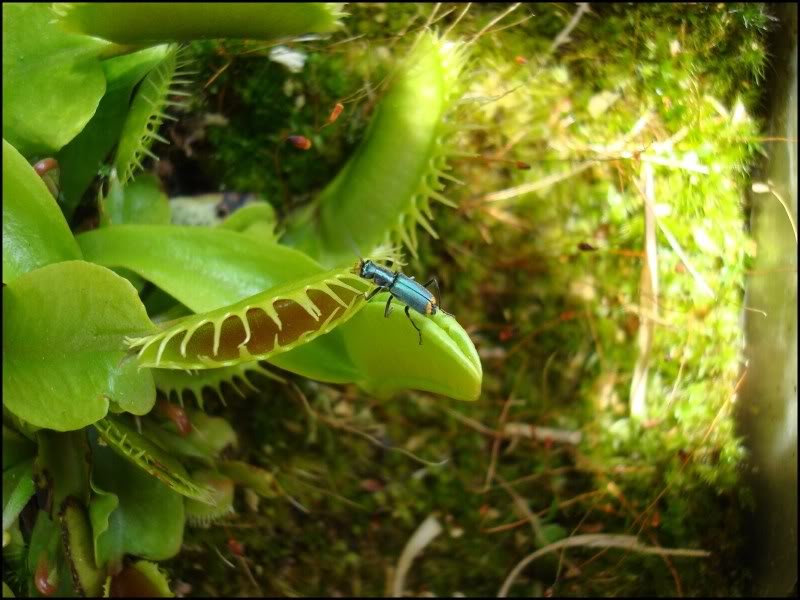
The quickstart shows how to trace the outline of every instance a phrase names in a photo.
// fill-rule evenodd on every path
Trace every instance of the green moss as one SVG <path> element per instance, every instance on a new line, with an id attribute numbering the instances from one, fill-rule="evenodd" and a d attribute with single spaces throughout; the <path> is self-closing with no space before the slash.
<path id="1" fill-rule="evenodd" d="M 374 60 L 361 61 L 360 68 L 352 69 L 353 54 L 325 50 L 320 41 L 313 45 L 298 43 L 292 49 L 308 53 L 303 72 L 295 75 L 282 65 L 267 58 L 270 49 L 244 44 L 197 42 L 192 47 L 203 69 L 197 79 L 205 84 L 213 79 L 197 109 L 220 114 L 229 119 L 226 127 L 208 127 L 207 165 L 213 176 L 223 188 L 264 193 L 274 206 L 282 208 L 296 196 L 306 196 L 329 181 L 355 146 L 366 125 L 368 106 L 347 101 L 365 85 L 365 71 Z M 301 151 L 286 141 L 289 135 L 303 135 L 312 142 L 312 151 Z M 323 127 L 337 102 L 347 100 L 342 117 L 331 126 Z"/>

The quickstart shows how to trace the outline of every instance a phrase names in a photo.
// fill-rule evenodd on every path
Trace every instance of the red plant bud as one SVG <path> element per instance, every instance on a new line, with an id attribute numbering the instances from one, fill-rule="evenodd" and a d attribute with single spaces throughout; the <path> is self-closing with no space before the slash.
<path id="1" fill-rule="evenodd" d="M 310 149 L 312 145 L 312 143 L 309 139 L 304 136 L 297 135 L 295 136 L 290 136 L 286 139 L 296 148 L 304 151 Z"/>
<path id="2" fill-rule="evenodd" d="M 45 158 L 35 163 L 33 167 L 38 175 L 42 177 L 50 171 L 54 170 L 59 169 L 59 165 L 55 158 Z"/>
<path id="3" fill-rule="evenodd" d="M 166 400 L 160 400 L 158 404 L 158 409 L 160 414 L 175 424 L 179 434 L 183 437 L 187 436 L 193 429 L 188 416 L 184 409 Z"/>
<path id="4" fill-rule="evenodd" d="M 342 103 L 336 103 L 329 116 L 326 124 L 331 124 L 335 122 L 339 117 L 343 111 L 344 107 Z"/>
<path id="5" fill-rule="evenodd" d="M 233 537 L 228 539 L 227 544 L 228 548 L 231 552 L 233 554 L 240 557 L 244 556 L 244 545 Z"/>
<path id="6" fill-rule="evenodd" d="M 34 583 L 38 592 L 44 596 L 49 597 L 56 593 L 58 587 L 57 584 L 57 576 L 51 577 L 49 562 L 44 554 L 38 559 L 36 570 L 34 576 Z"/>

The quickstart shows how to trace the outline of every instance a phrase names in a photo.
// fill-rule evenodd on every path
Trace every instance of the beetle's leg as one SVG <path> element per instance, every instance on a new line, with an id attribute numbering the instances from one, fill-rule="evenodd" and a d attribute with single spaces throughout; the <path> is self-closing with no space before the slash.
<path id="1" fill-rule="evenodd" d="M 437 279 L 433 276 L 424 286 L 426 288 L 432 284 L 435 286 L 435 290 L 434 295 L 438 306 L 441 304 L 440 299 L 440 290 L 439 285 Z"/>
<path id="2" fill-rule="evenodd" d="M 394 296 L 390 295 L 385 307 L 384 316 L 388 318 L 391 313 L 391 303 L 394 297 Z"/>
<path id="3" fill-rule="evenodd" d="M 369 302 L 373 297 L 385 289 L 382 287 L 376 287 L 376 288 L 367 294 L 365 298 L 365 302 Z"/>
<path id="4" fill-rule="evenodd" d="M 405 309 L 405 313 L 412 324 L 413 327 L 418 331 L 419 337 L 419 344 L 422 345 L 422 338 L 421 331 L 414 322 L 411 316 L 409 311 L 410 307 L 406 305 Z"/>

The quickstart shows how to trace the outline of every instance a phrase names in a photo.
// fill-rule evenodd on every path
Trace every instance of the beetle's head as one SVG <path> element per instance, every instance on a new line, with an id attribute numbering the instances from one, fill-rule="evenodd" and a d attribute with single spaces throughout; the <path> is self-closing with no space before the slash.
<path id="1" fill-rule="evenodd" d="M 373 264 L 372 261 L 359 258 L 351 271 L 352 272 L 363 278 L 370 279 L 374 277 L 374 271 L 372 267 Z"/>
<path id="2" fill-rule="evenodd" d="M 366 279 L 373 279 L 375 276 L 375 270 L 373 262 L 370 260 L 360 260 L 359 269 L 359 276 Z"/>

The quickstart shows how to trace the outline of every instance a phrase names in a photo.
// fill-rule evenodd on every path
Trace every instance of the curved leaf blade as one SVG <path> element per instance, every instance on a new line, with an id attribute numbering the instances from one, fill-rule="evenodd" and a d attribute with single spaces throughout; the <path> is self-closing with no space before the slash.
<path id="1" fill-rule="evenodd" d="M 21 154 L 8 142 L 3 139 L 3 282 L 8 283 L 23 274 L 51 263 L 81 258 L 81 253 L 58 206 L 43 181 Z"/>
<path id="2" fill-rule="evenodd" d="M 16 519 L 35 492 L 35 487 L 33 479 L 33 458 L 3 472 L 3 532 L 5 533 Z"/>

